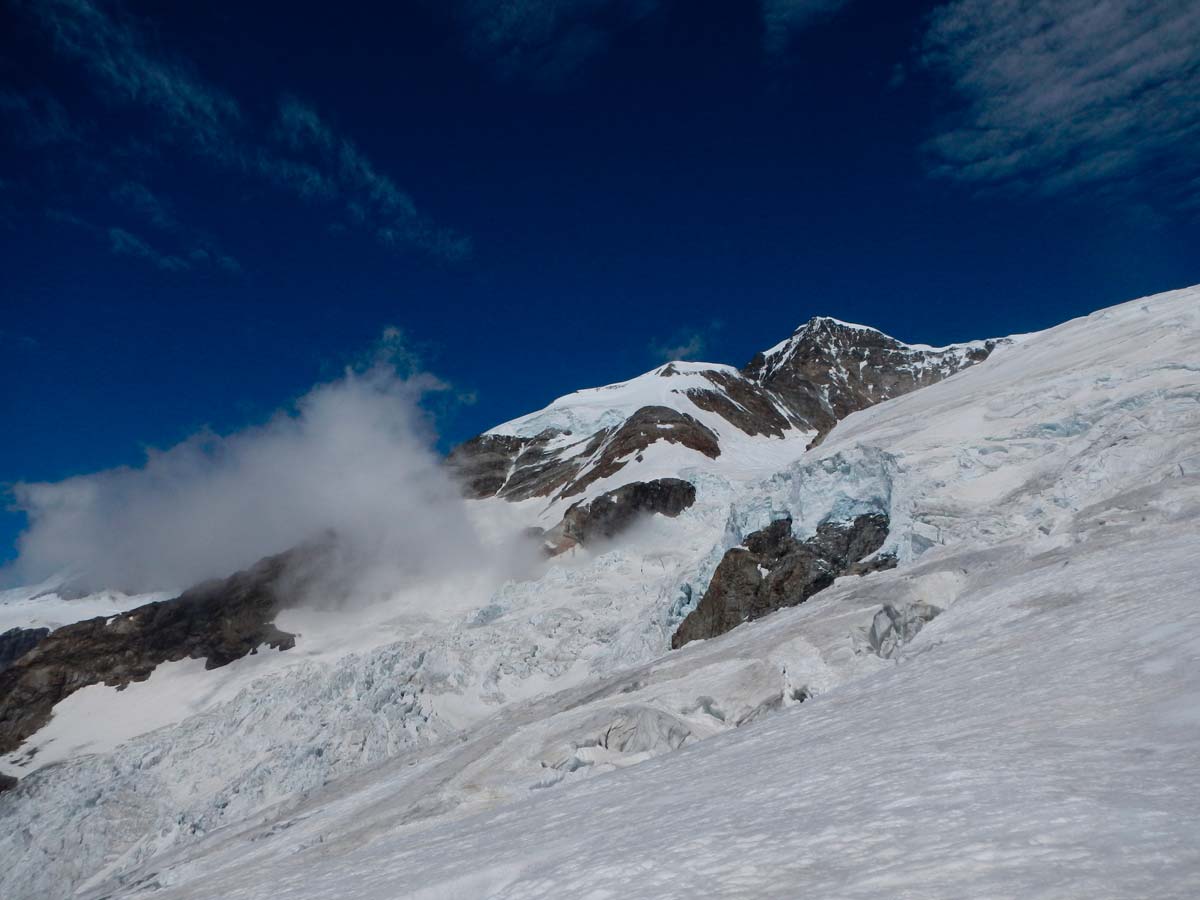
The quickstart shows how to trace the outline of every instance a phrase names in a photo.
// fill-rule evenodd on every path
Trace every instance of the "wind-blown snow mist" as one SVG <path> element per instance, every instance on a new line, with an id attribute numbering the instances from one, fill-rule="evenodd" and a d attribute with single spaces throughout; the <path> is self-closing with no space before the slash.
<path id="1" fill-rule="evenodd" d="M 418 403 L 427 392 L 445 387 L 430 375 L 400 376 L 392 364 L 378 361 L 366 371 L 347 370 L 339 380 L 317 386 L 267 424 L 225 436 L 200 434 L 164 452 L 150 452 L 143 467 L 114 469 L 52 483 L 21 483 L 13 489 L 17 505 L 29 515 L 30 525 L 20 538 L 16 573 L 26 581 L 65 571 L 76 573 L 85 586 L 137 591 L 182 588 L 209 577 L 224 576 L 265 556 L 335 534 L 342 587 L 360 590 L 383 589 L 387 582 L 486 562 L 461 500 L 432 447 L 433 433 Z"/>

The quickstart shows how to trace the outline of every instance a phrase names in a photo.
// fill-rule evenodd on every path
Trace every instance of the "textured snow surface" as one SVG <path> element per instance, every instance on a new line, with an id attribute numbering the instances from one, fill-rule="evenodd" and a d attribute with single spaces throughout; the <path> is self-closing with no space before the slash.
<path id="1" fill-rule="evenodd" d="M 1187 521 L 1166 513 L 1140 537 L 1093 523 L 1080 552 L 1058 550 L 1031 561 L 1020 548 L 961 560 L 977 572 L 951 607 L 912 642 L 904 656 L 849 684 L 726 734 L 626 770 L 527 798 L 463 820 L 426 824 L 406 818 L 421 795 L 438 795 L 440 760 L 380 769 L 336 785 L 276 818 L 216 834 L 189 853 L 157 865 L 150 889 L 129 896 L 256 898 L 393 897 L 946 897 L 1195 897 L 1200 889 L 1200 773 L 1200 682 L 1195 651 L 1200 626 L 1192 580 L 1179 561 L 1195 552 Z M 697 655 L 757 656 L 832 616 L 848 633 L 860 602 L 894 599 L 883 580 L 869 588 L 842 586 L 832 598 L 782 614 Z M 1200 486 L 1192 478 L 1171 493 L 1188 496 L 1194 517 Z M 938 574 L 926 568 L 909 580 Z"/>
<path id="2" fill-rule="evenodd" d="M 559 897 L 1188 897 L 1200 894 L 1200 562 L 1200 290 L 1138 300 L 1030 337 L 948 380 L 849 417 L 815 451 L 746 464 L 675 472 L 696 481 L 699 501 L 676 520 L 654 519 L 616 546 L 562 557 L 537 578 L 499 586 L 439 584 L 457 602 L 419 606 L 403 597 L 356 625 L 307 621 L 295 652 L 254 656 L 219 671 L 206 696 L 189 687 L 182 722 L 130 737 L 107 752 L 66 756 L 0 798 L 0 895 L 7 897 Z M 667 654 L 671 629 L 698 599 L 723 552 L 775 517 L 791 514 L 797 534 L 865 510 L 889 513 L 898 569 L 840 581 L 806 604 Z M 884 604 L 943 610 L 885 660 L 873 652 L 866 633 Z M 116 706 L 192 677 L 180 669 L 105 698 Z M 479 518 L 511 526 L 535 507 L 481 501 Z M 61 719 L 80 733 L 99 701 L 81 701 Z"/>

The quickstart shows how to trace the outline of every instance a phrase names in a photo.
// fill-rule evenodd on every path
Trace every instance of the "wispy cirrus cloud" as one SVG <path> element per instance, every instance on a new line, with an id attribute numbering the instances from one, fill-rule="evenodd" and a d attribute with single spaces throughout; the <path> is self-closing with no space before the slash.
<path id="1" fill-rule="evenodd" d="M 467 44 L 476 55 L 488 60 L 503 77 L 518 78 L 552 89 L 569 83 L 575 72 L 607 50 L 617 34 L 640 25 L 668 6 L 684 6 L 684 0 L 508 0 L 498 3 L 493 0 L 452 0 L 450 6 L 466 36 Z M 786 52 L 795 34 L 824 20 L 848 4 L 851 0 L 759 0 L 766 51 L 775 58 Z"/>
<path id="2" fill-rule="evenodd" d="M 140 182 L 128 180 L 119 184 L 111 192 L 114 201 L 139 216 L 149 225 L 174 239 L 181 247 L 179 252 L 185 255 L 188 265 L 159 265 L 159 268 L 178 271 L 195 265 L 211 265 L 230 274 L 240 274 L 243 268 L 236 258 L 222 250 L 214 238 L 202 231 L 183 224 L 176 215 L 171 203 Z M 174 264 L 180 257 L 167 254 L 163 257 Z M 126 254 L 148 259 L 155 257 L 143 254 Z"/>
<path id="3" fill-rule="evenodd" d="M 956 0 L 934 11 L 923 46 L 925 64 L 947 80 L 961 105 L 928 145 L 933 174 L 967 183 L 1044 194 L 1078 192 L 1119 198 L 1160 196 L 1164 205 L 1195 206 L 1200 200 L 1200 158 L 1194 150 L 1200 137 L 1200 5 L 1186 0 Z"/>
<path id="4" fill-rule="evenodd" d="M 606 50 L 615 33 L 638 23 L 659 10 L 665 0 L 511 0 L 499 3 L 488 0 L 452 0 L 455 14 L 465 32 L 468 45 L 474 53 L 489 60 L 503 76 L 521 78 L 545 87 L 556 87 L 568 80 L 581 66 Z"/>
<path id="5" fill-rule="evenodd" d="M 786 50 L 796 33 L 828 18 L 848 4 L 851 0 L 762 0 L 762 10 L 764 25 L 764 41 L 767 52 L 778 55 Z"/>
<path id="6" fill-rule="evenodd" d="M 181 251 L 164 250 L 149 238 L 118 225 L 101 226 L 70 210 L 50 207 L 44 214 L 48 220 L 80 230 L 106 246 L 115 255 L 145 262 L 164 272 L 180 273 L 203 267 L 213 267 L 230 274 L 241 274 L 241 264 L 233 257 L 219 250 L 212 244 L 200 239 L 195 239 Z"/>
<path id="7" fill-rule="evenodd" d="M 40 347 L 40 342 L 27 334 L 0 329 L 0 349 L 14 349 L 25 352 L 34 352 Z"/>
<path id="8" fill-rule="evenodd" d="M 312 108 L 295 97 L 286 97 L 281 101 L 276 124 L 276 134 L 293 154 L 305 156 L 312 164 L 290 160 L 291 165 L 277 171 L 267 162 L 266 169 L 307 196 L 317 196 L 342 202 L 350 223 L 368 229 L 379 242 L 392 246 L 410 244 L 423 247 L 449 260 L 463 259 L 471 254 L 470 240 L 450 230 L 438 227 L 420 213 L 410 195 L 398 187 L 392 178 L 380 172 L 351 139 L 338 133 Z"/>
<path id="9" fill-rule="evenodd" d="M 166 231 L 177 231 L 182 227 L 171 208 L 170 204 L 152 191 L 145 185 L 138 181 L 126 180 L 115 187 L 112 192 L 113 199 L 128 207 L 142 216 L 157 228 Z"/>
<path id="10" fill-rule="evenodd" d="M 22 93 L 12 89 L 2 89 L 0 93 L 0 112 L 11 124 L 10 139 L 34 148 L 40 148 L 51 145 L 71 143 L 79 140 L 78 131 L 62 104 L 47 92 L 38 90 Z"/>
<path id="11" fill-rule="evenodd" d="M 93 84 L 102 97 L 116 104 L 132 103 L 155 109 L 171 127 L 178 129 L 205 151 L 219 155 L 226 153 L 242 115 L 238 104 L 229 94 L 202 80 L 184 60 L 157 53 L 149 46 L 138 24 L 115 7 L 112 13 L 87 0 L 35 0 L 28 9 L 44 27 L 57 51 L 80 62 L 94 78 Z"/>
<path id="12" fill-rule="evenodd" d="M 191 268 L 186 261 L 176 256 L 162 253 L 151 246 L 141 238 L 121 228 L 111 226 L 107 231 L 108 242 L 113 253 L 145 260 L 166 271 L 181 271 Z"/>
<path id="13" fill-rule="evenodd" d="M 203 77 L 189 61 L 158 46 L 142 23 L 123 12 L 119 6 L 105 7 L 90 0 L 36 0 L 21 7 L 39 25 L 60 57 L 82 68 L 92 93 L 107 110 L 137 109 L 149 115 L 154 123 L 142 145 L 159 154 L 169 152 L 174 160 L 184 154 L 251 179 L 262 180 L 303 201 L 334 207 L 347 226 L 359 229 L 384 246 L 417 250 L 449 261 L 459 260 L 470 254 L 469 239 L 435 223 L 349 139 L 337 134 L 297 100 L 283 100 L 281 117 L 302 108 L 321 128 L 321 140 L 304 144 L 288 138 L 288 131 L 275 118 L 250 115 L 232 94 Z M 109 155 L 101 164 L 132 184 L 142 181 L 144 161 Z M 169 227 L 147 199 L 131 193 L 121 199 L 157 220 L 150 223 L 166 231 L 185 232 L 182 226 Z M 56 124 L 62 135 L 70 134 L 71 120 L 58 102 L 43 109 L 39 120 Z M 14 93 L 6 110 L 22 121 L 33 122 L 31 97 Z M 205 246 L 182 248 L 185 255 L 201 252 L 233 259 Z M 6 111 L 4 96 L 0 96 L 0 114 Z"/>

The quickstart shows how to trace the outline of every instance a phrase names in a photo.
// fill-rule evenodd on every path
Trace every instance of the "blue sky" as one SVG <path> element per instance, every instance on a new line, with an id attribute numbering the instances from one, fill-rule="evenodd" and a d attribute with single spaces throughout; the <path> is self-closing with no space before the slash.
<path id="1" fill-rule="evenodd" d="M 363 353 L 388 326 L 400 329 L 422 365 L 454 386 L 435 409 L 443 448 L 575 388 L 627 378 L 676 353 L 739 365 L 816 313 L 872 324 L 904 339 L 936 343 L 1032 330 L 1126 299 L 1200 281 L 1200 7 L 1182 0 L 874 3 L 852 0 L 517 0 L 503 5 L 474 0 L 301 8 L 293 5 L 102 3 L 97 0 L 23 0 L 0 6 L 0 351 L 0 482 L 45 481 L 141 461 L 147 447 L 168 447 L 207 427 L 223 433 L 256 423 Z M 22 514 L 0 516 L 0 558 L 11 557 Z"/>

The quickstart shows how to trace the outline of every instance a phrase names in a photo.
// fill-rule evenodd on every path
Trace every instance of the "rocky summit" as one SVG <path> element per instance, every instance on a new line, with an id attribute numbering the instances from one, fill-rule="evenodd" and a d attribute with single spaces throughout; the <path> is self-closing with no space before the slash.
<path id="1" fill-rule="evenodd" d="M 513 500 L 568 497 L 638 461 L 652 444 L 666 441 L 714 459 L 722 452 L 722 437 L 733 429 L 745 436 L 783 437 L 786 433 L 804 433 L 815 444 L 848 414 L 937 382 L 987 358 L 1004 340 L 986 340 L 937 348 L 903 343 L 874 329 L 818 316 L 799 328 L 786 340 L 757 355 L 741 369 L 698 363 L 671 362 L 628 382 L 566 395 L 538 412 L 488 431 L 454 449 L 448 461 L 471 498 L 495 496 Z M 604 416 L 579 415 L 590 409 L 603 410 Z"/>

